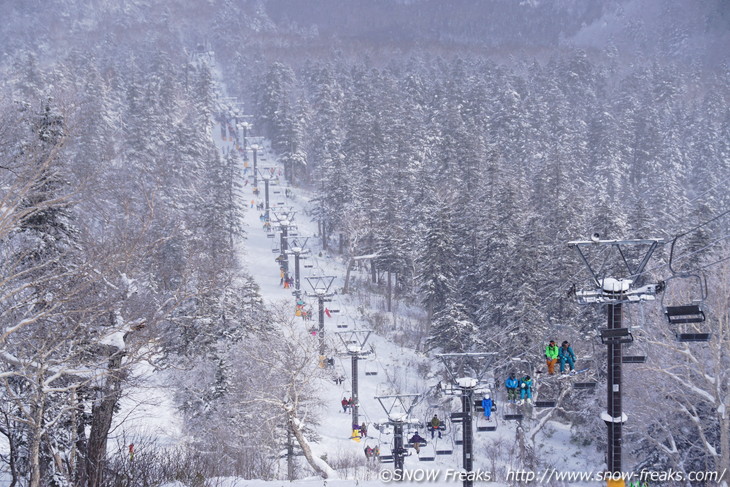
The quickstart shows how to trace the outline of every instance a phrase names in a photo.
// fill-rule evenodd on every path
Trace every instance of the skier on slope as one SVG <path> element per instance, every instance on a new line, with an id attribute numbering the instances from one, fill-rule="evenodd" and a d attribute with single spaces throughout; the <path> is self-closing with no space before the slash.
<path id="1" fill-rule="evenodd" d="M 565 364 L 568 364 L 571 372 L 574 372 L 575 368 L 575 362 L 576 358 L 571 346 L 568 341 L 564 341 L 561 345 L 559 352 L 560 368 L 561 373 L 565 374 Z"/>

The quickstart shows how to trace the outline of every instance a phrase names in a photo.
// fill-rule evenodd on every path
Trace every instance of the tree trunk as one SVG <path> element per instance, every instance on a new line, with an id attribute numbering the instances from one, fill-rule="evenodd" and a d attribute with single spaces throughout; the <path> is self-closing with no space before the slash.
<path id="1" fill-rule="evenodd" d="M 329 474 L 322 468 L 314 458 L 310 447 L 300 428 L 298 427 L 295 415 L 293 410 L 287 410 L 288 420 L 290 430 L 296 438 L 309 465 L 320 475 L 324 478 L 329 478 Z"/>
<path id="2" fill-rule="evenodd" d="M 730 472 L 730 418 L 727 411 L 724 411 L 720 420 L 720 448 L 721 452 L 720 457 L 720 465 L 716 466 L 715 470 L 718 472 Z M 727 486 L 727 481 L 722 478 L 723 485 Z"/>
<path id="3" fill-rule="evenodd" d="M 109 358 L 108 374 L 101 398 L 92 408 L 92 420 L 86 454 L 86 479 L 88 487 L 97 487 L 102 484 L 104 468 L 106 457 L 106 447 L 115 407 L 121 396 L 122 390 L 123 373 L 120 369 L 123 356 L 123 351 L 118 351 Z"/>
<path id="4" fill-rule="evenodd" d="M 326 230 L 326 223 L 323 221 L 321 224 L 321 226 L 322 246 L 323 250 L 328 250 L 328 240 Z"/>
<path id="5" fill-rule="evenodd" d="M 71 458 L 72 468 L 75 472 L 75 485 L 82 486 L 87 485 L 86 466 L 84 463 L 84 454 L 87 450 L 84 416 L 84 410 L 83 399 L 76 396 L 76 391 L 74 391 L 74 395 L 77 405 L 74 411 L 74 422 L 76 426 L 76 436 L 73 453 Z"/>
<path id="6" fill-rule="evenodd" d="M 387 273 L 387 311 L 390 312 L 392 311 L 392 282 L 391 275 L 392 275 L 390 270 L 388 270 Z"/>
<path id="7" fill-rule="evenodd" d="M 346 275 L 343 288 L 343 294 L 349 294 L 349 281 L 351 274 L 352 269 L 355 263 L 355 259 L 350 259 L 347 266 Z"/>
<path id="8" fill-rule="evenodd" d="M 31 469 L 29 487 L 40 487 L 41 481 L 40 449 L 43 427 L 44 405 L 44 397 L 42 391 L 44 374 L 40 374 L 38 399 L 36 399 L 36 403 L 32 405 L 33 411 L 32 416 L 33 420 L 31 436 L 31 443 L 29 449 L 29 461 Z"/>

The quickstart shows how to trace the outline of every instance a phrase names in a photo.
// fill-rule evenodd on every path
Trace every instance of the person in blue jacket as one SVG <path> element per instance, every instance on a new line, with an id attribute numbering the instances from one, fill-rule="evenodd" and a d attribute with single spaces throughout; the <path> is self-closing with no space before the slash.
<path id="1" fill-rule="evenodd" d="M 491 398 L 489 393 L 485 393 L 483 397 L 481 404 L 484 409 L 484 415 L 487 421 L 491 421 L 491 414 L 494 403 Z"/>
<path id="2" fill-rule="evenodd" d="M 514 373 L 510 373 L 508 378 L 505 381 L 505 386 L 507 390 L 507 397 L 509 402 L 515 403 L 518 397 L 518 388 L 519 384 L 516 378 Z"/>
<path id="3" fill-rule="evenodd" d="M 528 405 L 532 403 L 532 389 L 533 381 L 529 375 L 526 375 L 519 380 L 520 398 L 520 405 L 523 401 L 527 401 Z"/>
<path id="4" fill-rule="evenodd" d="M 565 373 L 565 364 L 568 364 L 571 372 L 573 372 L 575 368 L 575 362 L 576 358 L 574 353 L 568 341 L 563 341 L 559 350 L 560 370 L 561 373 Z"/>

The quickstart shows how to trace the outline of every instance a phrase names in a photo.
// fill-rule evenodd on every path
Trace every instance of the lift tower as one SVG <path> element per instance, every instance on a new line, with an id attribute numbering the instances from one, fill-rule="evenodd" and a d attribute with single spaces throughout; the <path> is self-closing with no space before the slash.
<path id="1" fill-rule="evenodd" d="M 358 362 L 363 357 L 371 353 L 371 352 L 364 349 L 366 343 L 371 333 L 369 330 L 351 330 L 353 331 L 339 332 L 337 334 L 345 347 L 347 355 L 351 356 L 352 388 L 352 394 L 353 404 L 351 408 L 352 414 L 352 425 L 359 425 L 359 403 L 358 380 L 359 379 Z"/>
<path id="2" fill-rule="evenodd" d="M 441 360 L 453 384 L 451 389 L 445 389 L 446 393 L 454 394 L 461 396 L 462 408 L 461 413 L 453 413 L 451 417 L 452 422 L 462 423 L 462 452 L 463 468 L 466 473 L 463 482 L 463 487 L 473 487 L 473 481 L 469 474 L 473 469 L 473 425 L 474 393 L 480 386 L 484 386 L 482 381 L 491 363 L 491 358 L 497 354 L 494 352 L 484 352 L 480 353 L 455 353 L 439 354 L 435 356 Z"/>
<path id="3" fill-rule="evenodd" d="M 317 298 L 318 302 L 318 318 L 319 330 L 318 328 L 320 350 L 319 348 L 320 359 L 325 356 L 325 343 L 324 338 L 325 334 L 324 321 L 325 310 L 324 303 L 330 301 L 334 294 L 329 292 L 331 285 L 335 278 L 335 276 L 311 276 L 306 278 L 312 290 L 312 293 L 307 293 L 308 296 Z"/>
<path id="4" fill-rule="evenodd" d="M 306 248 L 309 238 L 291 234 L 287 237 L 288 243 L 286 253 L 294 256 L 295 260 L 294 267 L 294 284 L 295 289 L 294 294 L 297 298 L 300 297 L 301 291 L 300 268 L 300 261 L 307 258 L 306 256 L 310 254 L 310 250 Z"/>
<path id="5" fill-rule="evenodd" d="M 594 234 L 589 241 L 568 241 L 569 246 L 575 248 L 592 276 L 592 287 L 587 290 L 574 290 L 578 303 L 607 305 L 607 327 L 599 329 L 600 338 L 607 347 L 607 411 L 601 414 L 601 419 L 607 424 L 607 471 L 619 476 L 622 469 L 622 425 L 628 419 L 622 408 L 622 345 L 634 341 L 630 329 L 623 324 L 622 305 L 655 300 L 657 292 L 657 283 L 646 284 L 642 285 L 644 269 L 658 245 L 665 243 L 662 239 L 612 240 L 601 240 L 599 234 Z M 608 487 L 625 485 L 624 481 L 608 479 L 607 483 Z M 589 260 L 598 261 L 601 253 L 603 258 L 600 268 L 595 270 Z M 597 259 L 589 259 L 589 254 Z"/>
<path id="6" fill-rule="evenodd" d="M 388 420 L 386 424 L 393 427 L 394 435 L 394 441 L 392 449 L 393 461 L 396 474 L 395 479 L 402 479 L 404 459 L 408 450 L 404 447 L 403 434 L 403 425 L 412 423 L 410 415 L 420 396 L 417 394 L 399 394 L 397 395 L 376 396 L 375 399 L 377 399 L 386 413 Z"/>

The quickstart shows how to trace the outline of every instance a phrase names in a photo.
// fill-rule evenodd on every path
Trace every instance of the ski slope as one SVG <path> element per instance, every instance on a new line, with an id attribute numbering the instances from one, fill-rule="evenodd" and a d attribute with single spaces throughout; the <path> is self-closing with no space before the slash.
<path id="1" fill-rule="evenodd" d="M 393 441 L 392 430 L 374 427 L 387 421 L 386 412 L 375 397 L 392 394 L 417 394 L 421 396 L 408 420 L 424 424 L 436 413 L 442 419 L 461 409 L 460 397 L 434 393 L 440 363 L 434 358 L 397 344 L 397 323 L 406 323 L 419 311 L 401 303 L 394 302 L 394 313 L 384 313 L 384 297 L 346 295 L 340 294 L 346 269 L 344 263 L 322 250 L 317 234 L 317 224 L 307 216 L 307 203 L 312 196 L 300 188 L 290 188 L 293 197 L 286 197 L 283 185 L 270 187 L 270 207 L 275 208 L 290 207 L 296 213 L 292 221 L 299 236 L 308 236 L 307 248 L 311 250 L 310 258 L 302 263 L 302 291 L 311 291 L 305 276 L 336 276 L 329 291 L 338 292 L 327 306 L 340 312 L 325 317 L 327 356 L 335 358 L 335 365 L 328 377 L 318 382 L 323 409 L 315 412 L 322 418 L 318 441 L 311 444 L 314 454 L 327 460 L 331 466 L 349 465 L 338 472 L 342 480 L 328 479 L 326 485 L 353 485 L 353 480 L 364 486 L 386 485 L 394 465 L 365 460 L 364 448 L 379 446 L 382 455 L 388 455 Z M 274 248 L 278 248 L 279 234 L 272 240 L 264 229 L 256 205 L 263 202 L 263 184 L 259 183 L 261 193 L 254 196 L 252 170 L 247 170 L 249 181 L 244 188 L 244 196 L 248 210 L 245 217 L 247 236 L 240 253 L 244 266 L 259 285 L 264 300 L 268 303 L 290 302 L 294 313 L 295 303 L 291 290 L 282 286 Z M 505 481 L 508 470 L 517 468 L 516 421 L 505 421 L 502 416 L 505 401 L 501 391 L 496 391 L 497 409 L 489 423 L 477 412 L 474 422 L 474 472 L 491 473 L 495 485 L 507 485 Z M 462 469 L 462 450 L 456 443 L 462 436 L 458 425 L 448 422 L 443 438 L 432 441 L 426 428 L 405 427 L 406 439 L 416 431 L 430 442 L 417 455 L 411 448 L 404 462 L 404 469 L 429 480 L 431 485 L 453 485 L 460 482 L 457 473 Z M 544 468 L 551 466 L 560 471 L 599 471 L 603 465 L 601 453 L 571 444 L 569 426 L 552 421 L 537 437 L 535 454 Z M 336 332 L 372 329 L 365 317 L 375 315 L 386 320 L 385 335 L 370 333 L 365 349 L 372 347 L 374 353 L 359 362 L 360 423 L 368 424 L 368 437 L 353 441 L 351 415 L 343 413 L 340 400 L 351 395 L 351 359 Z M 265 141 L 258 151 L 258 167 L 276 167 L 276 175 L 284 171 L 275 161 L 268 145 Z M 215 485 L 257 486 L 281 485 L 281 481 L 271 482 L 236 479 L 216 479 L 223 482 Z M 303 338 L 319 340 L 307 330 L 317 325 L 317 301 L 307 299 L 315 313 L 310 322 L 301 320 Z M 220 127 L 214 127 L 213 135 L 222 154 L 237 150 L 231 140 L 221 138 Z M 325 485 L 319 477 L 294 481 L 295 486 Z M 367 280 L 367 275 L 353 271 L 353 278 Z M 523 407 L 508 405 L 508 412 L 523 411 Z M 496 425 L 496 431 L 477 431 L 488 425 Z M 591 483 L 572 482 L 568 485 L 596 485 Z M 333 379 L 338 376 L 345 379 L 339 385 Z M 437 455 L 436 450 L 451 453 Z M 293 257 L 289 266 L 293 274 Z"/>

